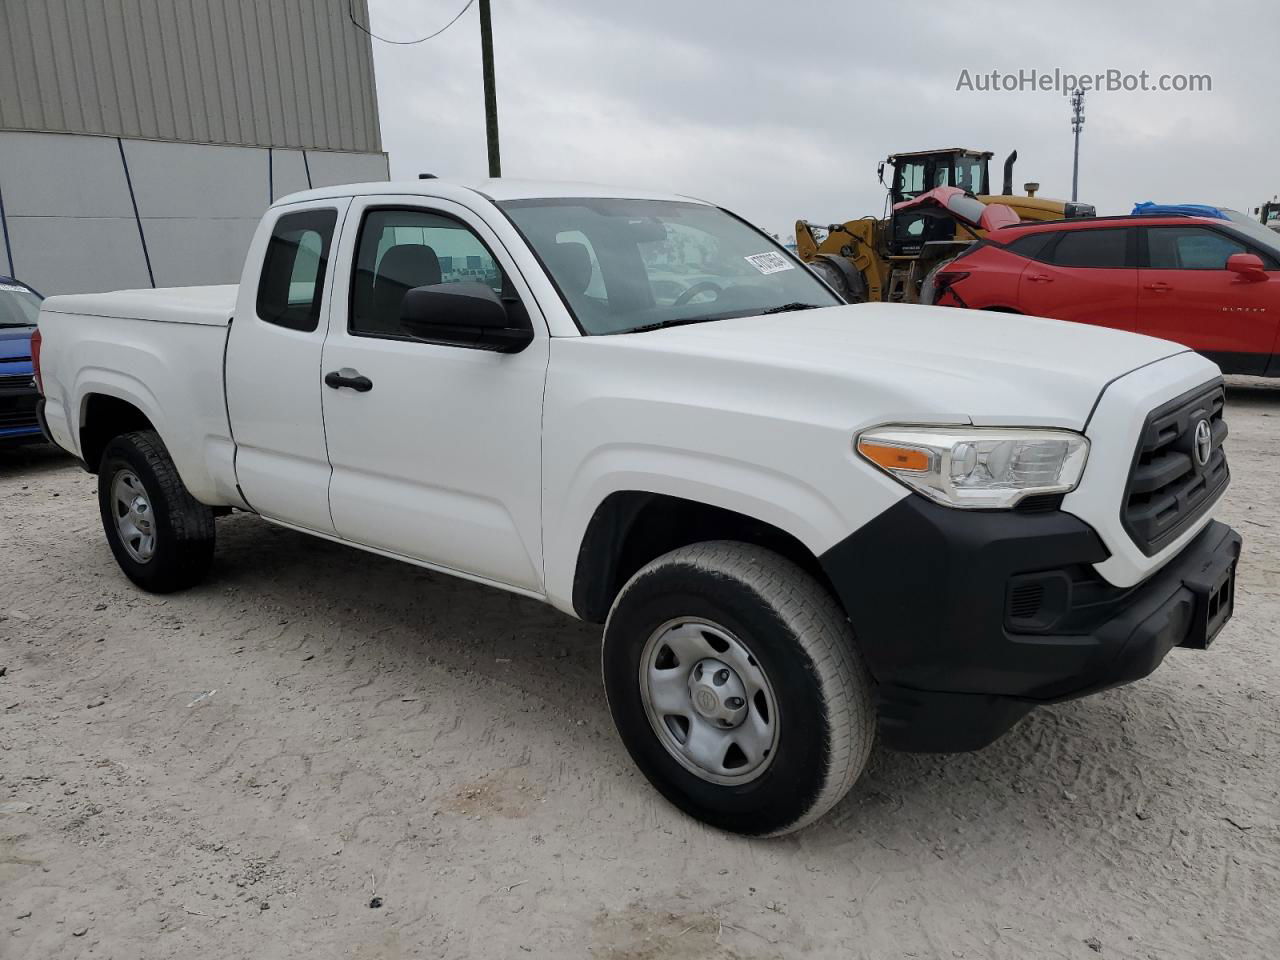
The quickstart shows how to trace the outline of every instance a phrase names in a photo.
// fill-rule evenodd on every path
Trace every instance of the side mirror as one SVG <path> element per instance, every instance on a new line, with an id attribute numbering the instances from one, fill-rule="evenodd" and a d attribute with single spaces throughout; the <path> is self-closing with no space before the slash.
<path id="1" fill-rule="evenodd" d="M 1267 279 L 1267 274 L 1263 262 L 1258 255 L 1247 253 L 1238 253 L 1230 256 L 1226 262 L 1226 269 L 1235 273 L 1242 279 L 1250 281 L 1263 281 Z"/>
<path id="2" fill-rule="evenodd" d="M 534 340 L 532 329 L 510 326 L 507 308 L 487 284 L 474 281 L 421 286 L 411 289 L 405 294 L 401 307 L 400 325 L 403 332 L 416 339 L 426 342 L 508 353 L 520 352 Z"/>

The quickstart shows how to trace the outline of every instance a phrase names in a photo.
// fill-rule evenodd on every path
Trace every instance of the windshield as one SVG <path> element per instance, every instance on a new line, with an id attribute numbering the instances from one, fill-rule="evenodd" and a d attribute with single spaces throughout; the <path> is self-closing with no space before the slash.
<path id="1" fill-rule="evenodd" d="M 500 204 L 544 264 L 582 331 L 591 335 L 626 333 L 651 326 L 706 321 L 759 314 L 771 310 L 838 305 L 841 301 L 802 264 L 765 235 L 719 208 L 693 202 L 570 198 L 510 201 Z"/>
<path id="2" fill-rule="evenodd" d="M 1253 243 L 1264 248 L 1275 260 L 1280 261 L 1280 233 L 1268 228 L 1258 221 L 1238 211 L 1230 209 L 1223 209 L 1230 222 L 1240 232 L 1246 234 Z"/>
<path id="3" fill-rule="evenodd" d="M 32 291 L 19 284 L 0 282 L 0 327 L 31 326 L 36 325 L 40 302 L 40 298 Z"/>
<path id="4" fill-rule="evenodd" d="M 962 155 L 956 158 L 954 185 L 972 194 L 986 193 L 983 177 L 985 162 L 983 158 Z"/>

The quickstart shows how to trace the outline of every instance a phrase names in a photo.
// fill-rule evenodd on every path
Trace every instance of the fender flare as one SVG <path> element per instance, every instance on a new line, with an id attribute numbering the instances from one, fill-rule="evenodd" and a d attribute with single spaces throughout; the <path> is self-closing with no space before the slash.
<path id="1" fill-rule="evenodd" d="M 148 419 L 163 439 L 166 434 L 165 421 L 159 402 L 150 389 L 140 380 L 130 375 L 99 367 L 88 367 L 81 370 L 72 389 L 73 403 L 68 405 L 67 414 L 69 423 L 76 449 L 76 454 L 83 459 L 81 433 L 85 425 L 89 399 L 94 395 L 108 396 L 134 406 Z"/>

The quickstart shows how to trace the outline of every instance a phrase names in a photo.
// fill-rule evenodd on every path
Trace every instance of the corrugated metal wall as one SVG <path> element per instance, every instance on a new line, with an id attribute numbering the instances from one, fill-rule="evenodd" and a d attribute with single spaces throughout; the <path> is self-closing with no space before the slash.
<path id="1" fill-rule="evenodd" d="M 0 131 L 0 222 L 0 274 L 12 273 L 47 295 L 140 287 L 237 282 L 251 237 L 268 203 L 292 192 L 340 183 L 387 179 L 386 154 L 194 144 L 97 136 Z"/>
<path id="2" fill-rule="evenodd" d="M 381 144 L 369 37 L 350 24 L 347 0 L 0 0 L 0 129 L 99 134 L 132 138 L 380 153 Z M 354 0 L 359 22 L 368 23 L 366 0 Z"/>

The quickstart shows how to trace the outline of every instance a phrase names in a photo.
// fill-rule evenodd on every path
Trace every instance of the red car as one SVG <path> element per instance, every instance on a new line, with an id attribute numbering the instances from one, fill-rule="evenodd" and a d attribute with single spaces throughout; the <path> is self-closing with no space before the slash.
<path id="1" fill-rule="evenodd" d="M 921 291 L 921 302 L 1026 314 L 1103 325 L 1180 342 L 1211 358 L 1227 373 L 1280 376 L 1277 335 L 1280 324 L 1280 235 L 1234 211 L 1222 211 L 1222 216 L 1148 215 L 1094 218 L 1018 224 L 997 229 L 940 268 Z"/>

